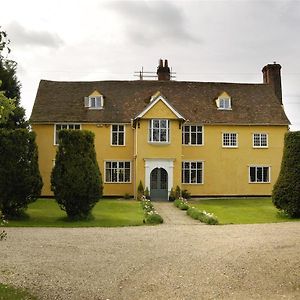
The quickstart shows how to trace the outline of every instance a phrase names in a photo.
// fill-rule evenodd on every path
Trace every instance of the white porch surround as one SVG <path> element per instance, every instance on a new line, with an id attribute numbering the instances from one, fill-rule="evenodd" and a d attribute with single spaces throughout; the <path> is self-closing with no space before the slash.
<path id="1" fill-rule="evenodd" d="M 150 191 L 150 175 L 152 171 L 156 168 L 162 168 L 166 170 L 168 174 L 168 196 L 173 185 L 173 171 L 175 158 L 167 159 L 162 159 L 164 158 L 159 159 L 153 158 L 144 158 L 145 164 L 145 189 L 147 186 Z"/>

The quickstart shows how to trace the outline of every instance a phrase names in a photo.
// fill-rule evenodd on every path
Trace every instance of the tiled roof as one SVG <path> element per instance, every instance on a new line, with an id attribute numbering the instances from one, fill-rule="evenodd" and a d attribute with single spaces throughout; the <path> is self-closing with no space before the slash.
<path id="1" fill-rule="evenodd" d="M 82 123 L 106 123 L 129 122 L 142 112 L 149 103 L 151 96 L 159 91 L 178 112 L 188 121 L 206 124 L 269 124 L 273 125 L 290 124 L 279 101 L 276 97 L 271 86 L 267 84 L 216 83 L 204 82 L 158 81 L 106 81 L 84 82 L 62 82 L 41 80 L 37 93 L 31 117 L 31 123 L 77 122 Z M 84 97 L 89 95 L 97 89 L 104 97 L 104 110 L 92 110 L 84 107 Z M 215 100 L 224 90 L 231 98 L 232 110 L 225 111 L 217 109 Z"/>

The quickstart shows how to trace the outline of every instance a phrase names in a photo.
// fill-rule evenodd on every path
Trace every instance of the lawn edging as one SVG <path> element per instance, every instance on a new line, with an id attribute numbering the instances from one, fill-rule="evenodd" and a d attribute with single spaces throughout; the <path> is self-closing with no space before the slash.
<path id="1" fill-rule="evenodd" d="M 219 223 L 218 218 L 212 213 L 207 212 L 203 210 L 203 211 L 200 210 L 190 205 L 187 200 L 181 197 L 174 201 L 174 205 L 178 208 L 182 210 L 186 210 L 187 214 L 188 215 L 194 219 L 198 220 L 209 225 L 218 225 Z"/>

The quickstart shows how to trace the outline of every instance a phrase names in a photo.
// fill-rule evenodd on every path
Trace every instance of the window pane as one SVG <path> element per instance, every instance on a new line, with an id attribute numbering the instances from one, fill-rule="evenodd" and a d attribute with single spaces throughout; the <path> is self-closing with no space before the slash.
<path id="1" fill-rule="evenodd" d="M 189 170 L 184 170 L 184 183 L 190 183 L 190 174 Z"/>
<path id="2" fill-rule="evenodd" d="M 124 145 L 124 133 L 120 132 L 119 135 L 119 141 L 118 145 Z"/>
<path id="3" fill-rule="evenodd" d="M 130 170 L 130 162 L 125 162 L 125 168 L 129 168 Z"/>
<path id="4" fill-rule="evenodd" d="M 184 144 L 189 144 L 190 140 L 189 142 L 189 132 L 186 132 L 184 135 Z"/>
<path id="5" fill-rule="evenodd" d="M 153 126 L 153 128 L 159 128 L 159 120 L 152 120 Z"/>
<path id="6" fill-rule="evenodd" d="M 199 133 L 198 131 L 197 136 L 197 144 L 200 145 L 202 144 L 202 133 L 201 132 Z"/>
<path id="7" fill-rule="evenodd" d="M 130 169 L 125 169 L 125 182 L 130 182 Z"/>
<path id="8" fill-rule="evenodd" d="M 256 182 L 256 168 L 254 167 L 250 167 L 250 182 Z"/>
<path id="9" fill-rule="evenodd" d="M 160 141 L 163 142 L 167 141 L 167 133 L 166 129 L 161 129 L 160 136 Z"/>
<path id="10" fill-rule="evenodd" d="M 110 169 L 106 169 L 106 182 L 111 182 L 111 170 Z"/>
<path id="11" fill-rule="evenodd" d="M 159 139 L 159 129 L 153 129 L 153 141 L 157 142 L 161 141 Z"/>
<path id="12" fill-rule="evenodd" d="M 202 172 L 203 171 L 199 170 L 197 172 L 197 183 L 202 183 Z"/>
<path id="13" fill-rule="evenodd" d="M 269 167 L 263 167 L 263 182 L 269 182 Z"/>
<path id="14" fill-rule="evenodd" d="M 196 183 L 196 175 L 197 171 L 192 169 L 191 172 L 191 183 Z"/>
<path id="15" fill-rule="evenodd" d="M 195 132 L 191 132 L 191 144 L 195 145 L 196 143 L 197 145 L 196 138 L 196 133 Z"/>
<path id="16" fill-rule="evenodd" d="M 257 182 L 262 182 L 263 180 L 262 172 L 262 168 L 261 167 L 257 167 L 256 169 L 257 177 Z"/>
<path id="17" fill-rule="evenodd" d="M 163 128 L 167 128 L 167 120 L 160 120 L 160 127 Z"/>

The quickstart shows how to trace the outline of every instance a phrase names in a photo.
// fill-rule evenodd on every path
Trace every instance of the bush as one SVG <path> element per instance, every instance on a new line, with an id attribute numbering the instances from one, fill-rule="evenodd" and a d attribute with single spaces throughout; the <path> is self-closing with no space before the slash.
<path id="1" fill-rule="evenodd" d="M 38 153 L 37 146 L 35 142 L 35 133 L 24 129 L 9 130 L 1 129 L 0 134 L 0 209 L 7 219 L 18 218 L 22 216 L 29 203 L 34 202 L 40 196 L 42 185 L 43 185 L 38 166 Z"/>
<path id="2" fill-rule="evenodd" d="M 182 190 L 181 194 L 182 192 L 182 198 L 186 199 L 190 199 L 191 197 L 190 191 L 189 193 L 188 190 L 184 189 L 186 190 Z"/>
<path id="3" fill-rule="evenodd" d="M 144 192 L 144 196 L 145 194 L 146 199 L 150 200 L 150 193 L 148 188 L 147 186 Z"/>
<path id="4" fill-rule="evenodd" d="M 176 198 L 175 193 L 173 188 L 172 187 L 170 193 L 169 197 L 169 201 L 173 201 L 171 202 L 175 201 Z"/>
<path id="5" fill-rule="evenodd" d="M 179 186 L 177 184 L 175 191 L 175 199 L 177 199 L 181 198 L 182 194 L 181 196 L 181 190 Z"/>
<path id="6" fill-rule="evenodd" d="M 131 198 L 129 193 L 125 193 L 124 195 L 124 199 L 128 199 L 127 200 Z"/>
<path id="7" fill-rule="evenodd" d="M 300 131 L 295 132 L 290 132 L 286 133 L 285 137 L 285 141 L 280 173 L 276 183 L 273 188 L 272 195 L 272 200 L 274 204 L 277 208 L 282 210 L 286 212 L 290 217 L 295 218 L 300 217 Z"/>
<path id="8" fill-rule="evenodd" d="M 73 220 L 88 219 L 92 209 L 102 195 L 103 188 L 101 175 L 96 158 L 94 146 L 94 133 L 87 131 L 79 131 L 63 130 L 59 132 L 59 145 L 56 157 L 56 161 L 51 176 L 51 187 L 57 202 L 62 210 L 66 211 L 68 218 Z"/>
<path id="9" fill-rule="evenodd" d="M 142 196 L 144 195 L 144 188 L 142 183 L 141 180 L 140 180 L 137 191 L 137 200 L 140 200 L 138 201 L 142 200 Z"/>
<path id="10" fill-rule="evenodd" d="M 175 200 L 174 203 L 175 206 L 182 210 L 187 210 L 189 208 L 189 204 L 188 204 L 187 200 L 181 197 L 181 198 Z"/>
<path id="11" fill-rule="evenodd" d="M 155 210 L 153 205 L 149 199 L 145 199 L 147 198 L 144 196 L 142 196 L 141 201 L 141 206 L 144 211 L 144 218 L 143 222 L 147 224 L 158 224 L 163 223 L 163 219 Z"/>
<path id="12" fill-rule="evenodd" d="M 187 214 L 193 218 L 207 224 L 211 225 L 215 225 L 219 224 L 217 217 L 214 214 L 206 212 L 207 211 L 201 211 L 194 207 L 189 207 L 187 211 Z"/>

